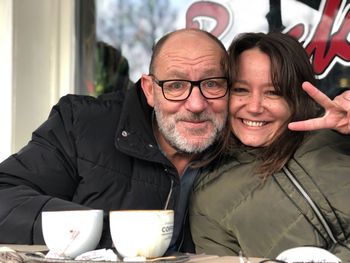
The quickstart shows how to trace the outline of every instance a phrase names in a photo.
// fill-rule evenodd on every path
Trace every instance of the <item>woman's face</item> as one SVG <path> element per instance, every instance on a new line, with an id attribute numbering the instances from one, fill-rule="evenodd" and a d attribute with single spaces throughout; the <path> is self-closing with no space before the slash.
<path id="1" fill-rule="evenodd" d="M 237 77 L 232 87 L 229 105 L 231 130 L 242 143 L 249 146 L 258 147 L 262 147 L 270 145 L 280 133 L 286 129 L 287 121 L 291 115 L 290 109 L 285 99 L 277 94 L 274 88 L 271 80 L 270 63 L 270 58 L 258 49 L 254 48 L 245 51 L 240 55 L 238 63 L 238 72 Z"/>

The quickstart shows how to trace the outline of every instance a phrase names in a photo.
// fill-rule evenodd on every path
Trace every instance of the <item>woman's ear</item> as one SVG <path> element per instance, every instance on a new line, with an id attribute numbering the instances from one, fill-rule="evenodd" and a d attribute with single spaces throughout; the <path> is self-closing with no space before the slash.
<path id="1" fill-rule="evenodd" d="M 148 104 L 152 107 L 154 107 L 154 96 L 153 89 L 154 85 L 153 84 L 153 80 L 151 76 L 144 74 L 142 74 L 141 81 L 141 86 L 144 93 L 146 97 Z"/>

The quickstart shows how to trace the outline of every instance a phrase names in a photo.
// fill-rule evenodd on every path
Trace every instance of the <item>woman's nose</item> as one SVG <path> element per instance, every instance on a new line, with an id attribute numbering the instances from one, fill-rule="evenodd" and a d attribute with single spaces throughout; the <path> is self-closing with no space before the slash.
<path id="1" fill-rule="evenodd" d="M 255 94 L 254 94 L 250 96 L 250 98 L 247 103 L 247 107 L 250 112 L 255 113 L 261 113 L 263 110 L 263 103 L 264 99 L 261 95 Z"/>

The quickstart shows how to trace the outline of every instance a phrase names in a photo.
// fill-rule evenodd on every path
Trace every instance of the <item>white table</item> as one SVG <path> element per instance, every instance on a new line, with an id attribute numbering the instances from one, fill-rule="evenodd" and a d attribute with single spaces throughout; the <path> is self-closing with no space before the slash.
<path id="1" fill-rule="evenodd" d="M 190 260 L 185 262 L 190 262 L 211 263 L 242 263 L 242 262 L 239 257 L 235 256 L 224 256 L 220 257 L 215 255 L 198 255 L 192 254 L 194 255 L 190 255 Z M 30 245 L 8 244 L 0 244 L 0 247 L 7 247 L 19 252 L 43 252 L 47 251 L 47 247 L 44 245 Z M 264 259 L 258 258 L 249 258 L 250 263 L 259 263 L 259 262 Z M 92 263 L 94 261 L 87 261 L 88 263 Z"/>

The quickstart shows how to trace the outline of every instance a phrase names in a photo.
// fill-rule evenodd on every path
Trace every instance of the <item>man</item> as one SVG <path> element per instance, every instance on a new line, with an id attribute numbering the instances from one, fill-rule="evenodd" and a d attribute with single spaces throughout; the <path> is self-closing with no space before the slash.
<path id="1" fill-rule="evenodd" d="M 110 210 L 129 209 L 175 209 L 175 220 L 174 235 L 171 248 L 191 251 L 186 245 L 186 241 L 181 230 L 187 207 L 187 195 L 197 171 L 190 166 L 198 157 L 204 151 L 216 141 L 225 124 L 227 113 L 228 88 L 227 81 L 227 53 L 221 42 L 211 35 L 203 31 L 192 29 L 182 29 L 166 35 L 155 46 L 150 65 L 150 74 L 142 76 L 140 81 L 129 91 L 124 100 L 120 93 L 105 94 L 98 98 L 70 95 L 63 97 L 53 109 L 48 119 L 33 134 L 32 140 L 22 150 L 5 160 L 0 166 L 0 243 L 44 244 L 41 228 L 41 212 L 51 210 L 67 210 L 93 208 L 105 210 L 104 230 L 100 245 L 104 247 L 111 246 L 107 215 Z"/>

